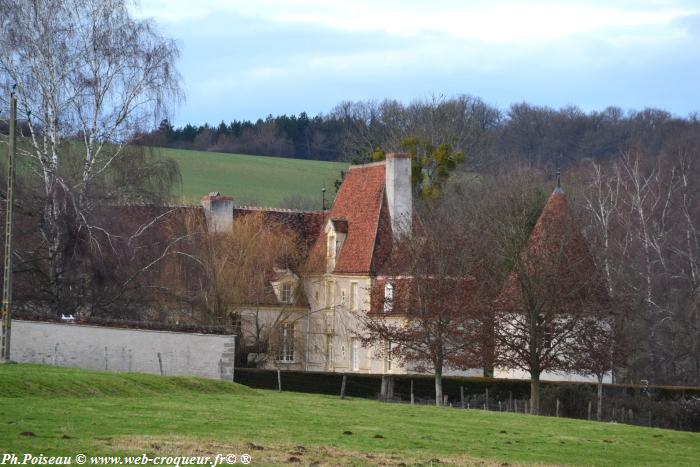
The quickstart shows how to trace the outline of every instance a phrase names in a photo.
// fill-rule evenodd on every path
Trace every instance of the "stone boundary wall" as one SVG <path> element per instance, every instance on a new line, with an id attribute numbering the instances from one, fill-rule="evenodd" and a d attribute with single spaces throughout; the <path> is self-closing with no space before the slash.
<path id="1" fill-rule="evenodd" d="M 120 328 L 81 324 L 12 320 L 11 349 L 11 360 L 23 363 L 34 363 L 99 370 L 148 373 L 168 375 L 196 376 L 231 380 L 235 351 L 236 336 Z"/>

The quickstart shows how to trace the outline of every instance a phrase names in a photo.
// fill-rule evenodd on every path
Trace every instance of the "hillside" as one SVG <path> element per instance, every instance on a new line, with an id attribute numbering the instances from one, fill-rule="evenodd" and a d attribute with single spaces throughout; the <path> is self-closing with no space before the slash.
<path id="1" fill-rule="evenodd" d="M 236 204 L 247 204 L 276 207 L 288 207 L 288 201 L 294 197 L 303 197 L 316 204 L 315 209 L 320 209 L 321 201 L 321 190 L 325 183 L 327 190 L 327 199 L 331 201 L 335 191 L 333 182 L 340 177 L 340 171 L 346 169 L 348 164 L 342 163 L 209 152 L 160 148 L 162 155 L 173 158 L 178 162 L 182 177 L 181 201 L 190 202 L 198 202 L 202 195 L 212 191 L 218 191 L 223 194 L 233 196 Z"/>
<path id="2" fill-rule="evenodd" d="M 0 436 L 5 452 L 57 455 L 171 455 L 251 454 L 252 464 L 317 463 L 328 465 L 401 465 L 422 463 L 499 465 L 504 462 L 515 463 L 610 465 L 694 465 L 700 457 L 700 434 L 528 415 L 407 405 L 297 393 L 254 390 L 230 383 L 198 379 L 98 372 L 33 365 L 0 365 Z"/>

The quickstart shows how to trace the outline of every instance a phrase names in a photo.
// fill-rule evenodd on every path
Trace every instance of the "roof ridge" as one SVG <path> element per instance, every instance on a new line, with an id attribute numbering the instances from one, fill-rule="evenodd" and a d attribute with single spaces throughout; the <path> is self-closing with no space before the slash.
<path id="1" fill-rule="evenodd" d="M 323 214 L 325 211 L 317 210 L 307 210 L 286 208 L 268 207 L 262 206 L 240 205 L 234 205 L 234 209 L 252 210 L 259 211 L 277 212 L 286 213 L 291 213 L 314 214 Z"/>
<path id="2" fill-rule="evenodd" d="M 379 161 L 363 164 L 350 165 L 347 170 L 365 168 L 378 166 L 385 165 L 385 160 L 380 160 L 382 161 Z"/>

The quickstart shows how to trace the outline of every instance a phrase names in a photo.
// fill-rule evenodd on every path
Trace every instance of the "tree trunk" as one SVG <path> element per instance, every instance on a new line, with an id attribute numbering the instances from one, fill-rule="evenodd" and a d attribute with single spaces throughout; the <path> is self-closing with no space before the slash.
<path id="1" fill-rule="evenodd" d="M 599 375 L 598 374 L 597 395 L 598 397 L 597 402 L 597 408 L 596 417 L 598 421 L 601 421 L 602 417 L 603 390 L 603 374 Z"/>
<path id="2" fill-rule="evenodd" d="M 443 400 L 442 377 L 442 368 L 437 368 L 435 371 L 435 388 L 436 402 L 436 406 L 441 406 Z"/>
<path id="3" fill-rule="evenodd" d="M 62 221 L 59 211 L 60 207 L 60 203 L 56 198 L 56 194 L 52 193 L 46 201 L 42 222 L 43 222 L 43 233 L 47 241 L 49 290 L 51 295 L 50 304 L 51 313 L 56 316 L 60 315 L 62 311 L 62 306 L 64 283 L 63 273 L 65 266 L 65 258 L 63 250 L 63 239 L 64 237 Z"/>
<path id="4" fill-rule="evenodd" d="M 539 372 L 531 372 L 531 385 L 530 408 L 530 413 L 534 415 L 539 414 L 540 398 L 540 376 Z"/>

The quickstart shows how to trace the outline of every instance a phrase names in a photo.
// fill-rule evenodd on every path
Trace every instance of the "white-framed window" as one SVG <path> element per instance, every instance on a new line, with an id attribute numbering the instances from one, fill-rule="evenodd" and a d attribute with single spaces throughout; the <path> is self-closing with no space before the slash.
<path id="1" fill-rule="evenodd" d="M 281 302 L 286 303 L 292 303 L 293 299 L 292 295 L 293 287 L 292 283 L 288 282 L 284 282 L 282 285 L 281 292 Z"/>
<path id="2" fill-rule="evenodd" d="M 350 287 L 350 308 L 352 311 L 356 311 L 359 307 L 358 284 L 357 282 L 351 282 Z"/>
<path id="3" fill-rule="evenodd" d="M 294 362 L 294 325 L 291 323 L 282 323 L 280 326 L 279 345 L 278 354 L 278 361 L 285 362 Z"/>
<path id="4" fill-rule="evenodd" d="M 390 370 L 391 372 L 393 364 L 392 359 L 392 345 L 391 341 L 387 340 L 384 342 L 385 350 L 384 348 L 385 360 L 385 371 L 389 372 Z"/>
<path id="5" fill-rule="evenodd" d="M 333 311 L 326 311 L 324 315 L 324 320 L 325 332 L 329 333 L 333 333 L 334 329 L 335 319 Z"/>
<path id="6" fill-rule="evenodd" d="M 334 360 L 333 335 L 329 334 L 326 337 L 326 357 L 327 367 L 330 368 L 334 365 L 333 364 Z"/>
<path id="7" fill-rule="evenodd" d="M 334 285 L 333 281 L 327 281 L 326 284 L 325 296 L 326 302 L 326 307 L 329 308 L 333 306 L 334 304 Z"/>
<path id="8" fill-rule="evenodd" d="M 330 273 L 335 267 L 337 242 L 336 241 L 336 237 L 334 233 L 329 233 L 327 241 L 328 241 L 327 246 L 327 269 Z"/>
<path id="9" fill-rule="evenodd" d="M 387 282 L 385 285 L 384 294 L 384 304 L 383 309 L 384 313 L 388 313 L 392 312 L 393 308 L 394 289 L 392 284 Z"/>
<path id="10" fill-rule="evenodd" d="M 351 365 L 352 371 L 359 371 L 359 364 L 360 360 L 359 356 L 360 350 L 360 338 L 352 338 L 351 357 Z"/>
<path id="11" fill-rule="evenodd" d="M 335 235 L 329 232 L 328 237 L 327 254 L 328 258 L 334 258 L 336 254 L 336 244 L 337 244 Z"/>

